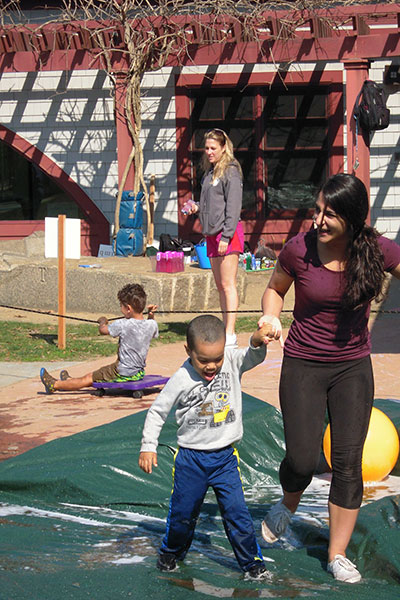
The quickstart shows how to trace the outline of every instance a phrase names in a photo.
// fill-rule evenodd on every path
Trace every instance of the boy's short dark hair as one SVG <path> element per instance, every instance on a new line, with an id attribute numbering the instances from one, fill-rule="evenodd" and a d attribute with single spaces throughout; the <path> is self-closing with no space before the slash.
<path id="1" fill-rule="evenodd" d="M 225 339 L 226 335 L 225 326 L 223 322 L 218 318 L 212 315 L 202 315 L 197 317 L 196 317 L 189 323 L 186 334 L 187 345 L 190 350 L 193 350 L 197 341 L 200 341 L 210 343 L 214 343 L 218 341 L 222 338 Z"/>
<path id="2" fill-rule="evenodd" d="M 119 301 L 123 304 L 131 306 L 135 312 L 139 313 L 143 312 L 146 306 L 147 298 L 146 294 L 142 286 L 138 284 L 127 284 L 118 292 L 117 296 Z"/>

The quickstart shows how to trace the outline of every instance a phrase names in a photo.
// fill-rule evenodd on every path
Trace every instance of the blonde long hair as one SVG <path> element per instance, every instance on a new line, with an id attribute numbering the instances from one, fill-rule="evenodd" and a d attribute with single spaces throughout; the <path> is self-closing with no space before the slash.
<path id="1" fill-rule="evenodd" d="M 237 167 L 242 178 L 242 170 L 240 164 L 234 156 L 232 141 L 224 131 L 218 128 L 214 128 L 204 134 L 204 146 L 207 139 L 212 139 L 219 143 L 225 149 L 219 161 L 215 165 L 212 180 L 223 177 L 229 166 L 233 164 Z M 210 169 L 211 165 L 205 152 L 204 151 L 202 158 L 202 166 L 205 173 Z"/>

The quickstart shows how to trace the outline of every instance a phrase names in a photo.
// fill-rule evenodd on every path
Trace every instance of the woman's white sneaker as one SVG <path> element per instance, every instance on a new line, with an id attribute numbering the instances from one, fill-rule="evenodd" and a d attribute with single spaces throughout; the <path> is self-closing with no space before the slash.
<path id="1" fill-rule="evenodd" d="M 354 563 L 342 555 L 337 554 L 332 561 L 329 562 L 327 566 L 327 571 L 331 573 L 336 580 L 349 583 L 355 583 L 359 582 L 362 578 Z"/>

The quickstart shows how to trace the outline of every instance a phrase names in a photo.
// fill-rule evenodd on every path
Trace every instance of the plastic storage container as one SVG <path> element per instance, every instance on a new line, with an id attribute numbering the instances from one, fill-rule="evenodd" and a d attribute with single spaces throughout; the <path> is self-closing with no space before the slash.
<path id="1" fill-rule="evenodd" d="M 151 256 L 150 258 L 153 271 L 158 272 L 173 273 L 180 272 L 184 271 L 184 256 L 183 252 L 175 251 L 168 251 L 166 252 L 157 252 L 157 256 Z"/>

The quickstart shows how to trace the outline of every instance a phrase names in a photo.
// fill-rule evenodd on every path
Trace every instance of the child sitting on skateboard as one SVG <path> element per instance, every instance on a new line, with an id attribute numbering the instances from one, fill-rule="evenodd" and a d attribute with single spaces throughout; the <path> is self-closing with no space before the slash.
<path id="1" fill-rule="evenodd" d="M 166 532 L 159 553 L 157 567 L 164 572 L 176 569 L 176 561 L 183 560 L 192 542 L 196 523 L 205 494 L 210 486 L 214 489 L 221 512 L 226 533 L 240 567 L 248 578 L 263 579 L 268 576 L 260 549 L 256 539 L 253 523 L 245 501 L 239 469 L 239 457 L 234 445 L 241 440 L 243 434 L 241 377 L 244 372 L 263 362 L 266 354 L 266 344 L 275 337 L 269 324 L 253 332 L 249 347 L 240 349 L 225 348 L 226 335 L 224 323 L 213 315 L 201 315 L 192 320 L 188 326 L 186 351 L 189 358 L 169 380 L 148 411 L 144 426 L 138 466 L 147 473 L 152 473 L 153 466 L 157 466 L 157 448 L 159 435 L 171 409 L 176 406 L 178 452 L 174 455 L 173 488 L 167 520 Z"/>
<path id="2" fill-rule="evenodd" d="M 117 295 L 124 318 L 119 319 L 109 323 L 106 317 L 100 317 L 98 321 L 100 334 L 115 337 L 119 336 L 118 358 L 115 362 L 78 378 L 71 378 L 66 370 L 61 370 L 60 379 L 53 378 L 44 367 L 40 371 L 40 377 L 48 395 L 60 390 L 73 391 L 92 386 L 93 382 L 128 381 L 143 379 L 145 373 L 144 370 L 151 339 L 158 336 L 158 328 L 154 315 L 157 305 L 148 305 L 148 319 L 144 319 L 143 312 L 146 306 L 146 294 L 142 286 L 138 284 L 127 284 L 119 291 Z"/>

